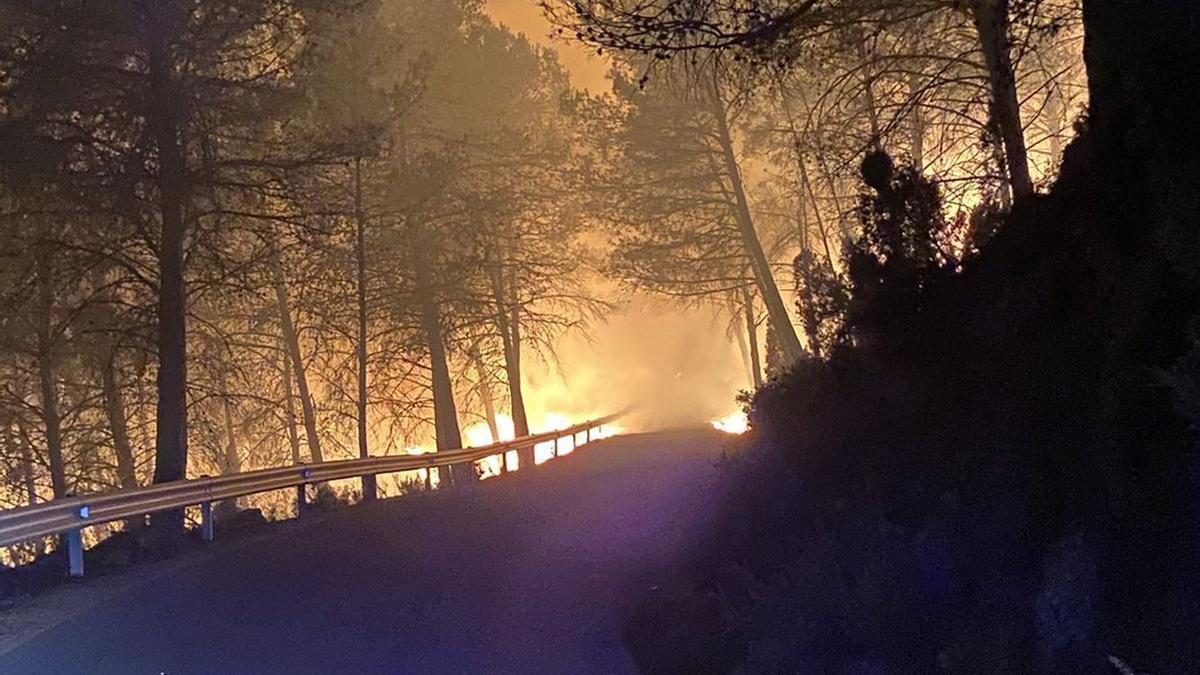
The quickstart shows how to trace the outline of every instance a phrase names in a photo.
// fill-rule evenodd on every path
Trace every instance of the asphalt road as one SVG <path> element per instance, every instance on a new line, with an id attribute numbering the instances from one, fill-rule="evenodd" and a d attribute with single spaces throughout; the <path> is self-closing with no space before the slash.
<path id="1" fill-rule="evenodd" d="M 534 471 L 487 481 L 475 488 L 385 501 L 345 509 L 249 544 L 218 551 L 198 563 L 138 584 L 136 568 L 127 572 L 126 590 L 45 630 L 0 657 L 0 674 L 104 674 L 445 673 L 623 673 L 636 671 L 619 638 L 624 613 L 668 576 L 713 515 L 720 488 L 713 465 L 727 439 L 714 431 L 625 436 L 596 442 Z"/>

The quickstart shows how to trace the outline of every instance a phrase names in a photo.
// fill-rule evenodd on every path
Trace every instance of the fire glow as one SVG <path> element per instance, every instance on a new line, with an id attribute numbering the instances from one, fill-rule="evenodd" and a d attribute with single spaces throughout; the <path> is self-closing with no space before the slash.
<path id="1" fill-rule="evenodd" d="M 749 422 L 746 413 L 742 412 L 737 412 L 722 418 L 710 421 L 713 428 L 725 433 L 738 435 L 746 433 L 749 428 Z"/>
<path id="2" fill-rule="evenodd" d="M 499 439 L 494 438 L 491 428 L 486 422 L 476 422 L 464 428 L 463 433 L 469 447 L 482 447 L 493 443 L 513 440 L 515 436 L 514 425 L 510 415 L 496 414 L 495 423 Z M 578 446 L 586 443 L 589 437 L 587 432 L 580 432 L 574 435 L 565 435 L 555 441 L 544 441 L 534 446 L 534 464 L 542 464 L 558 456 L 569 454 Z M 541 423 L 533 425 L 532 433 L 542 433 L 565 430 L 574 424 L 571 417 L 560 413 L 550 412 L 543 415 Z M 501 455 L 497 454 L 478 461 L 481 478 L 485 479 L 500 475 L 505 462 Z M 591 440 L 598 440 L 622 433 L 622 428 L 611 423 L 593 429 L 590 436 Z M 509 469 L 519 469 L 519 456 L 516 450 L 505 452 Z"/>
<path id="3" fill-rule="evenodd" d="M 573 437 L 567 437 L 556 441 L 545 441 L 534 446 L 534 458 L 536 464 L 541 464 L 559 455 L 567 454 L 573 450 L 575 445 Z M 564 430 L 572 425 L 569 417 L 563 414 L 550 412 L 545 414 L 542 423 L 535 433 Z"/>

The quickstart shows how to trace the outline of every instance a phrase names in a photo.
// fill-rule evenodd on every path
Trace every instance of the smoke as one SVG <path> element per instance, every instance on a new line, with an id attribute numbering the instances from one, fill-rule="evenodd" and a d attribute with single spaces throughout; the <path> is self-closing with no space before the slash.
<path id="1" fill-rule="evenodd" d="M 533 424 L 549 412 L 565 413 L 576 419 L 603 414 L 627 405 L 634 407 L 632 413 L 620 424 L 629 431 L 647 431 L 673 427 L 706 425 L 714 418 L 723 417 L 737 409 L 735 398 L 740 389 L 749 388 L 748 375 L 735 343 L 727 334 L 725 320 L 710 309 L 684 309 L 665 301 L 635 295 L 621 311 L 591 329 L 591 340 L 572 335 L 555 347 L 559 357 L 558 367 L 543 360 L 531 364 L 526 381 Z"/>
<path id="2" fill-rule="evenodd" d="M 576 420 L 612 412 L 624 405 L 634 406 L 634 412 L 621 423 L 628 430 L 650 430 L 676 426 L 707 425 L 712 419 L 729 415 L 738 408 L 734 399 L 740 389 L 749 388 L 748 375 L 735 342 L 727 336 L 725 321 L 711 309 L 681 309 L 677 304 L 637 295 L 626 302 L 624 309 L 589 329 L 590 339 L 575 335 L 564 338 L 554 347 L 559 362 L 529 354 L 525 366 L 525 393 L 532 428 L 549 428 L 548 415 L 565 414 Z M 485 0 L 485 11 L 493 20 L 527 36 L 531 42 L 554 50 L 576 86 L 597 94 L 610 90 L 607 60 L 579 44 L 550 39 L 551 27 L 536 3 L 525 0 Z"/>

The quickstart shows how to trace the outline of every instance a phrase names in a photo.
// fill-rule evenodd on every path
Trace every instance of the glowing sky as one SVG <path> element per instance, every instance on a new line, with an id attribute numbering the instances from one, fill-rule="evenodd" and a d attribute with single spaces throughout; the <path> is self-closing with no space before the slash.
<path id="1" fill-rule="evenodd" d="M 493 20 L 506 26 L 517 33 L 523 33 L 536 44 L 550 47 L 558 53 L 559 59 L 571 76 L 573 84 L 594 94 L 608 91 L 607 65 L 602 57 L 597 56 L 595 51 L 580 44 L 551 38 L 552 26 L 542 13 L 536 0 L 485 0 L 485 11 Z"/>

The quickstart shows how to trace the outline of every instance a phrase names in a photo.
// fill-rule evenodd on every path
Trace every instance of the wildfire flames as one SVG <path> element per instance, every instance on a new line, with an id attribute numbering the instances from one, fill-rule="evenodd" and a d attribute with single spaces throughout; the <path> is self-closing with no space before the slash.
<path id="1" fill-rule="evenodd" d="M 749 421 L 747 415 L 743 412 L 737 412 L 711 422 L 713 428 L 725 433 L 734 434 L 742 434 L 748 431 L 749 427 Z"/>
<path id="2" fill-rule="evenodd" d="M 514 424 L 510 416 L 501 413 L 496 415 L 495 421 L 499 438 L 494 438 L 490 428 L 486 422 L 478 422 L 464 428 L 465 439 L 469 447 L 478 447 L 491 444 L 495 442 L 511 440 L 515 437 Z"/>
<path id="3" fill-rule="evenodd" d="M 510 415 L 498 414 L 495 419 L 499 439 L 495 439 L 488 424 L 479 422 L 467 426 L 463 431 L 468 447 L 479 447 L 502 441 L 512 440 L 515 436 L 514 425 Z M 581 432 L 574 437 L 567 436 L 559 439 L 557 444 L 553 441 L 545 441 L 534 446 L 534 458 L 536 464 L 541 464 L 555 457 L 568 454 L 574 450 L 576 446 L 586 442 L 586 432 Z M 532 433 L 538 433 L 566 429 L 574 424 L 571 418 L 564 414 L 550 412 L 544 415 L 540 424 L 532 423 Z M 502 469 L 502 458 L 498 455 L 480 460 L 481 477 L 486 479 L 500 474 Z M 608 424 L 593 430 L 591 438 L 597 440 L 620 434 L 622 429 L 616 424 Z M 518 452 L 514 450 L 506 453 L 509 467 L 519 468 Z"/>

